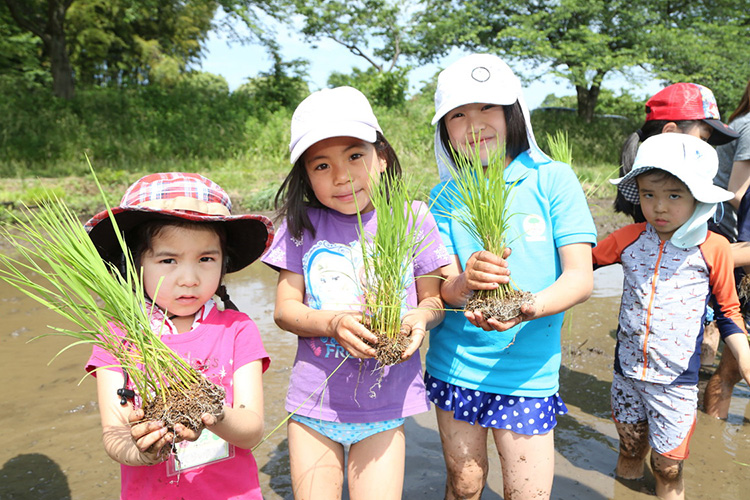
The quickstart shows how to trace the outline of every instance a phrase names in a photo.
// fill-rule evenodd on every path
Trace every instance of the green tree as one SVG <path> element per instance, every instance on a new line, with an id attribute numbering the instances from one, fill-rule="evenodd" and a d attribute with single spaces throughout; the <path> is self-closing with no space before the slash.
<path id="1" fill-rule="evenodd" d="M 263 13 L 275 17 L 284 15 L 273 0 L 0 0 L 0 32 L 8 32 L 27 45 L 27 41 L 18 38 L 19 30 L 32 34 L 42 42 L 42 55 L 35 60 L 26 49 L 14 49 L 15 55 L 4 62 L 0 58 L 0 70 L 17 64 L 18 54 L 23 53 L 23 72 L 47 67 L 52 76 L 54 95 L 66 98 L 73 98 L 76 83 L 86 86 L 122 86 L 154 83 L 171 85 L 179 82 L 200 59 L 202 48 L 209 31 L 214 27 L 214 15 L 220 5 L 231 19 L 240 19 L 251 28 L 251 38 L 269 44 L 275 44 L 273 37 L 265 31 L 259 21 Z M 219 28 L 227 28 L 221 22 Z"/>
<path id="2" fill-rule="evenodd" d="M 30 32 L 42 41 L 45 56 L 49 61 L 53 84 L 53 92 L 56 96 L 70 100 L 74 95 L 74 80 L 67 49 L 65 29 L 65 21 L 66 13 L 74 0 L 3 0 L 14 22 L 24 30 Z"/>
<path id="3" fill-rule="evenodd" d="M 4 2 L 0 2 L 0 75 L 9 76 L 15 79 L 21 79 L 27 84 L 37 84 L 47 85 L 51 84 L 51 76 L 48 69 L 44 68 L 42 64 L 42 44 L 41 39 L 17 25 L 11 17 L 7 6 Z"/>
<path id="4" fill-rule="evenodd" d="M 408 70 L 401 68 L 396 68 L 388 72 L 379 71 L 371 67 L 364 70 L 353 68 L 350 74 L 335 72 L 331 73 L 327 82 L 330 88 L 345 85 L 355 87 L 366 95 L 372 104 L 390 107 L 401 106 L 405 101 L 408 88 Z"/>
<path id="5" fill-rule="evenodd" d="M 404 46 L 408 31 L 405 23 L 407 19 L 404 5 L 400 2 L 381 0 L 332 1 L 324 0 L 295 0 L 294 4 L 297 13 L 303 17 L 302 33 L 308 41 L 313 42 L 326 38 L 332 40 L 348 49 L 351 53 L 364 59 L 379 72 L 390 71 L 396 68 L 400 57 L 404 52 Z"/>
<path id="6" fill-rule="evenodd" d="M 654 44 L 651 49 L 652 60 L 660 62 L 652 64 L 652 72 L 668 84 L 683 81 L 698 83 L 711 88 L 717 99 L 722 116 L 728 117 L 738 104 L 750 75 L 750 0 L 670 1 L 661 0 L 654 3 L 653 9 L 658 9 L 662 22 L 653 27 Z"/>
<path id="7" fill-rule="evenodd" d="M 283 61 L 279 53 L 272 49 L 271 54 L 274 62 L 271 69 L 267 72 L 262 72 L 238 88 L 235 92 L 248 94 L 252 97 L 255 114 L 272 113 L 281 108 L 291 109 L 301 102 L 309 92 L 309 88 L 305 80 L 308 62 L 302 59 L 297 59 L 287 62 Z"/>
<path id="8" fill-rule="evenodd" d="M 537 68 L 568 80 L 576 90 L 578 114 L 586 120 L 592 119 L 605 75 L 613 72 L 627 73 L 629 68 L 650 62 L 650 55 L 643 49 L 647 44 L 647 30 L 642 29 L 650 20 L 646 2 L 615 0 L 506 0 L 498 2 L 488 2 L 481 0 L 456 1 L 426 0 L 418 17 L 414 45 L 421 61 L 429 61 L 448 53 L 454 46 L 477 51 L 499 52 L 510 61 L 524 61 Z M 536 75 L 519 75 L 529 80 Z"/>

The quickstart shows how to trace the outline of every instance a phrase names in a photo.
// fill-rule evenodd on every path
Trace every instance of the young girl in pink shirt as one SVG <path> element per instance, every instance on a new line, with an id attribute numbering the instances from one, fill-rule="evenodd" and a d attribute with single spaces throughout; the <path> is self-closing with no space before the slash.
<path id="1" fill-rule="evenodd" d="M 104 259 L 118 266 L 122 256 L 111 218 L 115 218 L 137 265 L 141 269 L 155 331 L 160 331 L 163 342 L 186 359 L 209 380 L 225 389 L 226 397 L 222 413 L 218 417 L 207 414 L 202 415 L 203 431 L 195 432 L 178 423 L 171 432 L 161 421 L 143 421 L 144 413 L 128 397 L 133 395 L 130 380 L 111 355 L 96 346 L 86 368 L 96 376 L 104 445 L 111 458 L 121 464 L 121 499 L 261 499 L 257 465 L 250 449 L 261 440 L 263 429 L 263 404 L 262 373 L 268 368 L 269 360 L 255 323 L 246 315 L 234 310 L 221 282 L 225 273 L 238 271 L 259 258 L 273 239 L 272 224 L 266 217 L 258 215 L 231 215 L 231 203 L 226 193 L 217 184 L 197 174 L 162 173 L 144 176 L 129 188 L 118 207 L 98 214 L 85 224 L 90 236 Z M 219 295 L 226 309 L 221 310 L 212 298 Z"/>

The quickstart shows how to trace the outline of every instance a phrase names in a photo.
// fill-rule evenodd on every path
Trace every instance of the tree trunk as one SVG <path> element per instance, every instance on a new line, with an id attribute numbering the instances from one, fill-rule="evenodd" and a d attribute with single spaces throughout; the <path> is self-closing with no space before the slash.
<path id="1" fill-rule="evenodd" d="M 53 81 L 53 95 L 66 99 L 71 99 L 74 95 L 74 82 L 73 73 L 68 56 L 64 29 L 65 15 L 73 0 L 47 0 L 47 12 L 35 11 L 36 4 L 17 0 L 5 0 L 11 15 L 19 26 L 39 37 L 43 42 L 46 55 L 50 58 L 50 64 Z"/>
<path id="2" fill-rule="evenodd" d="M 582 86 L 576 86 L 578 116 L 582 118 L 586 123 L 590 123 L 593 118 L 600 91 L 600 86 L 596 85 L 593 85 L 589 88 Z"/>
<path id="3" fill-rule="evenodd" d="M 60 1 L 48 0 L 48 20 L 46 29 L 45 44 L 49 55 L 53 80 L 53 93 L 58 97 L 66 99 L 72 99 L 74 95 L 74 83 L 73 74 L 68 55 L 64 30 L 64 22 L 67 9 L 72 1 Z"/>

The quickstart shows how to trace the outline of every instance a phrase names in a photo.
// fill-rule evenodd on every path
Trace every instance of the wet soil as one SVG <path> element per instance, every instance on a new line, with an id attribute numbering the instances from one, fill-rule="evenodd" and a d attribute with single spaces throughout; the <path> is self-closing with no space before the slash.
<path id="1" fill-rule="evenodd" d="M 199 383 L 192 385 L 186 392 L 172 392 L 164 399 L 158 397 L 143 404 L 145 421 L 158 420 L 164 422 L 169 430 L 174 431 L 175 425 L 180 424 L 191 430 L 198 431 L 205 428 L 201 418 L 204 413 L 217 417 L 222 415 L 225 396 L 225 390 L 204 378 Z"/>
<path id="2" fill-rule="evenodd" d="M 0 408 L 0 499 L 116 499 L 119 495 L 119 467 L 105 453 L 101 443 L 95 384 L 92 378 L 83 378 L 83 367 L 91 351 L 84 347 L 72 348 L 47 365 L 68 340 L 50 336 L 27 344 L 30 338 L 48 332 L 46 324 L 59 324 L 58 316 L 0 284 L 0 313 L 4 326 L 0 331 L 0 377 L 4 404 Z M 592 299 L 568 311 L 562 334 L 561 394 L 571 413 L 561 417 L 555 431 L 556 461 L 552 499 L 603 499 L 636 500 L 653 498 L 653 478 L 625 483 L 613 478 L 617 454 L 617 435 L 610 417 L 609 396 L 614 348 L 614 337 L 622 280 L 620 268 L 613 266 L 595 272 L 595 289 Z M 733 500 L 747 498 L 750 487 L 750 390 L 743 381 L 734 390 L 728 421 L 718 421 L 699 412 L 690 456 L 685 465 L 685 483 L 689 499 Z M 234 302 L 257 322 L 272 361 L 264 377 L 266 430 L 271 430 L 286 416 L 283 403 L 297 339 L 274 325 L 272 315 L 277 274 L 258 262 L 239 274 L 230 276 L 227 284 Z M 440 499 L 443 495 L 445 472 L 434 412 L 406 419 L 407 451 L 404 499 Z M 265 500 L 292 499 L 286 434 L 282 427 L 255 451 Z M 503 494 L 498 457 L 490 444 L 490 473 L 483 499 L 499 500 Z M 591 205 L 602 236 L 627 221 L 611 216 L 610 201 Z M 420 353 L 426 352 L 428 337 Z"/>

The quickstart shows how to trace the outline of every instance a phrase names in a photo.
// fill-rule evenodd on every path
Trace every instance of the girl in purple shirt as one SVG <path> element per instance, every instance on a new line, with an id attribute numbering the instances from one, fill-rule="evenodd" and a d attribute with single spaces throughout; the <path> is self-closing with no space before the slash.
<path id="1" fill-rule="evenodd" d="M 379 367 L 370 344 L 378 338 L 361 324 L 363 260 L 357 206 L 366 232 L 374 235 L 378 221 L 370 198 L 371 184 L 384 172 L 400 175 L 400 167 L 394 151 L 385 139 L 365 95 L 349 86 L 315 92 L 300 104 L 292 117 L 290 150 L 293 167 L 277 194 L 284 217 L 273 246 L 262 260 L 280 272 L 274 318 L 280 327 L 298 335 L 298 348 L 291 374 L 286 408 L 292 415 L 287 427 L 292 481 L 295 498 L 318 499 L 340 498 L 345 471 L 348 478 L 350 498 L 401 499 L 405 458 L 404 417 L 429 410 L 419 356 L 414 356 L 425 337 L 425 331 L 437 325 L 444 315 L 439 294 L 439 269 L 449 262 L 428 208 L 419 201 L 413 205 L 425 237 L 414 251 L 414 258 L 405 271 L 408 276 L 401 330 L 409 333 L 410 343 L 399 364 Z"/>

